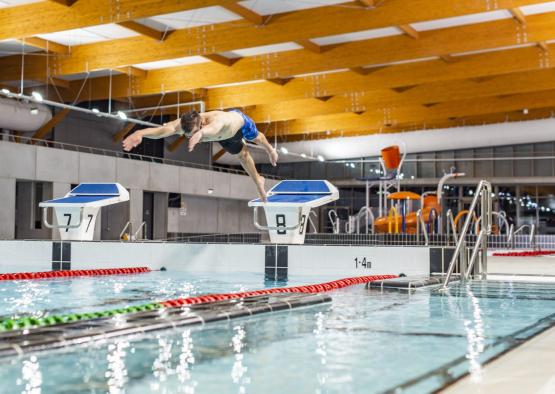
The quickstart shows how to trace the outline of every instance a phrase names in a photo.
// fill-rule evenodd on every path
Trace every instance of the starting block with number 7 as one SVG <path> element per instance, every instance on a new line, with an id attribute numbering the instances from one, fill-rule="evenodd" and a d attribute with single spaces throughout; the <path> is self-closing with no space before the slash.
<path id="1" fill-rule="evenodd" d="M 271 243 L 296 244 L 303 244 L 310 210 L 339 199 L 339 193 L 336 187 L 326 180 L 285 180 L 275 185 L 268 193 L 267 203 L 257 199 L 250 201 L 248 205 L 254 208 L 254 224 L 257 229 L 269 231 Z M 258 221 L 258 207 L 264 207 L 267 225 L 260 225 Z"/>
<path id="2" fill-rule="evenodd" d="M 39 207 L 43 208 L 43 222 L 47 228 L 55 229 L 59 229 L 61 240 L 92 240 L 93 238 L 96 219 L 101 207 L 110 205 L 122 202 L 129 201 L 129 192 L 118 183 L 81 183 L 62 198 L 46 201 L 39 203 Z M 48 223 L 47 214 L 48 208 L 54 208 L 57 225 Z"/>

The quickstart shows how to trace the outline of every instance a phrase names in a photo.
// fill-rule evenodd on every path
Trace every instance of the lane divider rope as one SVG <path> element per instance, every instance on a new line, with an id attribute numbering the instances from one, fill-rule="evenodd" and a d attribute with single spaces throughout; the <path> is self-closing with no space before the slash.
<path id="1" fill-rule="evenodd" d="M 366 283 L 374 281 L 397 278 L 397 275 L 374 275 L 372 276 L 367 276 L 348 278 L 319 284 L 291 287 L 275 288 L 235 293 L 215 294 L 184 298 L 177 299 L 103 311 L 88 313 L 75 313 L 60 315 L 52 315 L 38 318 L 32 317 L 25 317 L 14 319 L 10 319 L 0 320 L 0 332 L 21 329 L 25 329 L 62 324 L 99 318 L 103 318 L 130 313 L 149 311 L 160 309 L 173 308 L 181 307 L 187 305 L 198 304 L 240 299 L 250 297 L 282 293 L 314 293 L 325 292 L 340 289 L 349 286 Z"/>
<path id="2" fill-rule="evenodd" d="M 92 276 L 120 275 L 127 274 L 147 273 L 152 271 L 147 267 L 134 267 L 132 268 L 114 268 L 104 269 L 82 270 L 68 270 L 56 271 L 34 272 L 10 273 L 0 274 L 0 281 L 17 280 L 30 280 L 41 279 L 62 278 L 69 277 Z"/>
<path id="3" fill-rule="evenodd" d="M 551 255 L 555 254 L 555 250 L 546 250 L 544 251 L 530 251 L 508 252 L 495 252 L 494 251 L 493 256 L 518 257 L 523 257 L 538 256 Z"/>
<path id="4" fill-rule="evenodd" d="M 165 307 L 179 307 L 185 305 L 213 302 L 237 299 L 248 297 L 281 293 L 312 293 L 325 292 L 340 289 L 349 286 L 380 280 L 397 278 L 397 275 L 375 275 L 373 276 L 368 276 L 348 278 L 320 284 L 292 287 L 274 288 L 236 293 L 216 294 L 194 297 L 176 299 L 160 302 Z"/>

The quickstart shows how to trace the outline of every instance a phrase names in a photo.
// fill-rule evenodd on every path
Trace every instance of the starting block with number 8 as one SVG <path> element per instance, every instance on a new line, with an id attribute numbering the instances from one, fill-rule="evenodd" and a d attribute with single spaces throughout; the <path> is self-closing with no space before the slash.
<path id="1" fill-rule="evenodd" d="M 285 180 L 275 185 L 268 193 L 267 203 L 257 199 L 250 201 L 248 205 L 254 208 L 254 224 L 257 229 L 269 231 L 271 243 L 296 244 L 303 244 L 310 210 L 336 200 L 340 197 L 336 187 L 326 180 Z M 260 225 L 258 221 L 258 207 L 264 207 L 267 225 Z"/>
<path id="2" fill-rule="evenodd" d="M 92 240 L 93 238 L 96 219 L 101 207 L 110 205 L 122 202 L 129 201 L 129 192 L 118 183 L 82 183 L 73 189 L 62 198 L 41 202 L 38 207 L 43 208 L 43 222 L 47 228 L 55 229 L 59 229 L 61 240 Z M 57 225 L 48 223 L 47 214 L 48 208 L 54 208 Z"/>

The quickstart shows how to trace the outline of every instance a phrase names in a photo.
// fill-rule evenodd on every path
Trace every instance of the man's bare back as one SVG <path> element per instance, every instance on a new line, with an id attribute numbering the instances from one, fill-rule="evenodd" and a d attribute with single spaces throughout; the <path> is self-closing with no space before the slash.
<path id="1" fill-rule="evenodd" d="M 204 135 L 203 141 L 211 142 L 212 141 L 219 141 L 231 138 L 244 126 L 244 119 L 236 112 L 214 111 L 204 113 L 200 114 L 202 121 L 202 126 L 204 127 L 213 125 L 217 125 L 219 129 L 214 136 Z"/>

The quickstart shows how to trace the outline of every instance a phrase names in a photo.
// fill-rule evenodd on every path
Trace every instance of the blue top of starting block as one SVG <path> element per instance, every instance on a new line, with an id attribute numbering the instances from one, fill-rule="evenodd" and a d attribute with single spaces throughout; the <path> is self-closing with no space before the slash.
<path id="1" fill-rule="evenodd" d="M 106 196 L 119 196 L 120 193 L 116 184 L 96 183 L 83 183 L 71 190 L 70 195 L 77 196 L 89 195 Z"/>
<path id="2" fill-rule="evenodd" d="M 318 200 L 324 196 L 321 194 L 276 194 L 268 196 L 267 201 L 269 203 L 306 203 Z M 260 198 L 253 201 L 254 202 L 261 202 Z"/>
<path id="3" fill-rule="evenodd" d="M 284 180 L 273 187 L 270 192 L 274 194 L 331 194 L 331 190 L 326 182 L 321 180 Z"/>
<path id="4" fill-rule="evenodd" d="M 88 195 L 90 196 L 73 196 L 56 199 L 47 201 L 44 203 L 63 204 L 81 204 L 95 202 L 112 198 L 114 197 L 109 195 L 99 196 L 94 196 Z"/>

